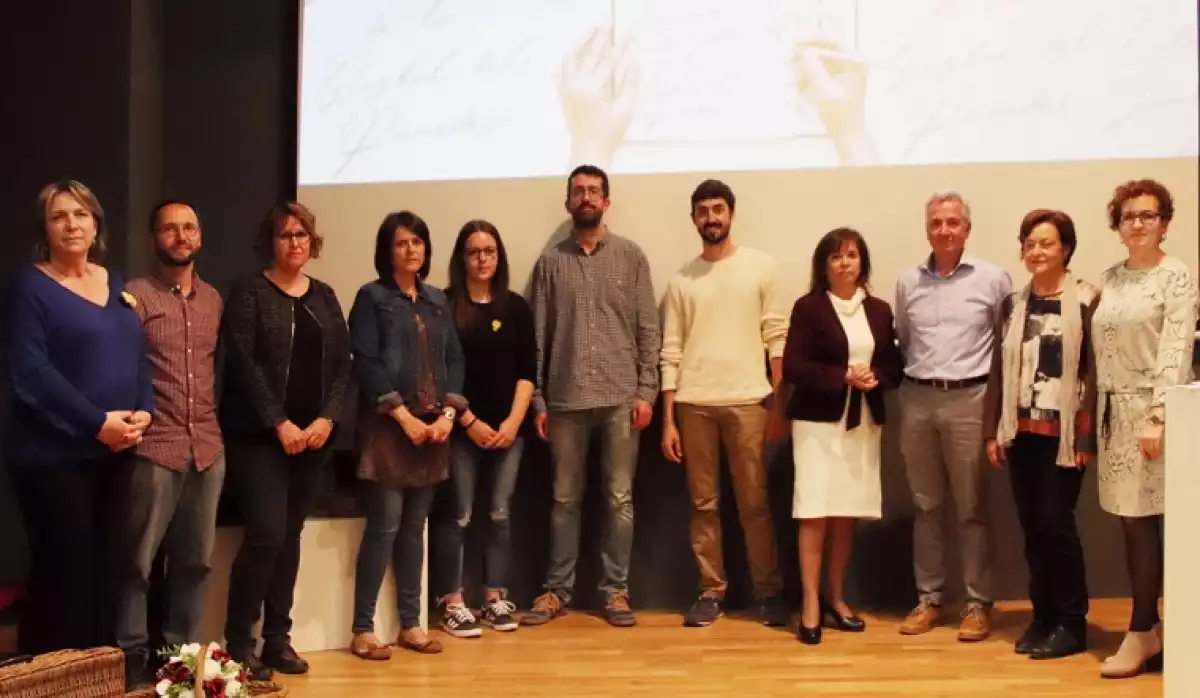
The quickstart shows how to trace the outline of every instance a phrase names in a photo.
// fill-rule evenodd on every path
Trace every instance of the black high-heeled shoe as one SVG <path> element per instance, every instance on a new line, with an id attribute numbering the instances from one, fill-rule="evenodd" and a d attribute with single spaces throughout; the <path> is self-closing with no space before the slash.
<path id="1" fill-rule="evenodd" d="M 820 599 L 821 615 L 821 625 L 833 629 L 845 632 L 863 632 L 865 629 L 865 622 L 856 615 L 847 617 L 840 614 L 824 598 Z"/>
<path id="2" fill-rule="evenodd" d="M 797 636 L 799 641 L 807 645 L 817 645 L 821 643 L 822 635 L 822 628 L 819 624 L 816 628 L 809 628 L 804 625 L 802 620 L 798 624 Z"/>

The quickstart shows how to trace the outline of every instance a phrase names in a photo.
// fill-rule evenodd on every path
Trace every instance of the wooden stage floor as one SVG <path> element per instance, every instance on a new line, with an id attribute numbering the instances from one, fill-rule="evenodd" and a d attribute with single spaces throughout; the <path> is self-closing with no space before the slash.
<path id="1" fill-rule="evenodd" d="M 342 698 L 462 696 L 591 697 L 752 696 L 837 696 L 841 698 L 880 698 L 892 696 L 987 698 L 1104 696 L 1113 698 L 1162 696 L 1162 675 L 1146 675 L 1118 681 L 1099 678 L 1099 662 L 1118 646 L 1130 611 L 1127 600 L 1092 601 L 1090 652 L 1063 660 L 1035 661 L 1012 653 L 1012 642 L 1030 618 L 1027 604 L 1001 604 L 994 618 L 997 627 L 991 639 L 976 645 L 956 642 L 957 620 L 926 635 L 909 639 L 895 632 L 899 619 L 864 615 L 869 626 L 863 635 L 825 631 L 823 644 L 813 648 L 800 644 L 791 632 L 766 628 L 746 617 L 725 617 L 707 629 L 683 628 L 680 614 L 642 612 L 637 628 L 611 629 L 601 618 L 575 612 L 546 626 L 506 634 L 487 632 L 479 639 L 461 640 L 433 630 L 446 647 L 442 655 L 424 656 L 397 649 L 389 662 L 367 662 L 342 651 L 307 654 L 312 670 L 307 677 L 282 677 L 291 698 Z"/>

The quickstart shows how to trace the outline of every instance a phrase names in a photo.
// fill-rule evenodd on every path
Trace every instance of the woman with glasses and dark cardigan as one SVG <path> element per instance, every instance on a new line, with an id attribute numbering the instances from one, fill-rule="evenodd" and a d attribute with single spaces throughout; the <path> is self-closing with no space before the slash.
<path id="1" fill-rule="evenodd" d="M 520 468 L 528 409 L 533 395 L 536 372 L 536 342 L 531 311 L 525 299 L 509 289 L 508 259 L 499 231 L 488 221 L 472 220 L 460 229 L 449 265 L 450 285 L 446 291 L 466 362 L 464 392 L 474 414 L 451 439 L 452 474 L 435 509 L 434 584 L 439 593 L 443 630 L 456 637 L 478 637 L 481 633 L 480 623 L 496 631 L 516 631 L 515 606 L 505 598 L 511 552 L 510 504 Z M 477 495 L 487 498 L 488 516 L 483 566 L 484 594 L 481 619 L 477 620 L 464 602 L 462 585 L 464 533 L 470 524 Z"/>
<path id="2" fill-rule="evenodd" d="M 257 678 L 268 677 L 271 669 L 290 674 L 307 673 L 308 664 L 290 645 L 291 611 L 299 564 L 301 532 L 332 454 L 334 425 L 343 418 L 351 369 L 350 343 L 343 312 L 332 288 L 302 272 L 308 261 L 319 256 L 323 243 L 312 213 L 300 203 L 286 202 L 271 207 L 261 224 L 253 247 L 266 268 L 235 283 L 228 296 L 223 317 L 223 340 L 226 346 L 225 389 L 218 412 L 227 447 L 226 489 L 243 523 L 245 536 L 231 571 L 225 638 L 230 655 Z M 252 629 L 262 609 L 262 659 L 254 657 Z"/>

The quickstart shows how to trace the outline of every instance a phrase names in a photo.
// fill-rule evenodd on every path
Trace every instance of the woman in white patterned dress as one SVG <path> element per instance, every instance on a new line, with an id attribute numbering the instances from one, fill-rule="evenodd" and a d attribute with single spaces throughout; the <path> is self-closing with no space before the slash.
<path id="1" fill-rule="evenodd" d="M 1162 521 L 1164 513 L 1164 397 L 1168 388 L 1189 382 L 1199 297 L 1193 273 L 1179 260 L 1166 255 L 1161 247 L 1174 212 L 1171 195 L 1163 185 L 1150 179 L 1124 183 L 1116 189 L 1108 208 L 1110 224 L 1128 250 L 1128 259 L 1109 268 L 1101 278 L 1101 299 L 1092 322 L 1098 377 L 1099 493 L 1102 509 L 1121 517 L 1134 604 L 1129 630 L 1117 653 L 1105 660 L 1101 674 L 1110 677 L 1125 677 L 1162 667 L 1157 595 L 1162 583 Z"/>

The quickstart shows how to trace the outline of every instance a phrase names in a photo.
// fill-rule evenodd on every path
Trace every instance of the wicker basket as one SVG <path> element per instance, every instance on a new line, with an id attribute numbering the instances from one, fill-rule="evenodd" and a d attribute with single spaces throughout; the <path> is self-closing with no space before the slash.
<path id="1" fill-rule="evenodd" d="M 280 685 L 269 681 L 249 681 L 247 685 L 249 695 L 258 698 L 285 698 L 288 694 L 286 687 Z M 148 687 L 131 693 L 125 694 L 125 698 L 157 698 L 157 694 L 154 687 Z"/>
<path id="2" fill-rule="evenodd" d="M 67 650 L 39 655 L 26 662 L 0 668 L 0 696 L 7 698 L 122 698 L 124 694 L 124 654 L 116 648 L 98 648 L 87 650 Z"/>

